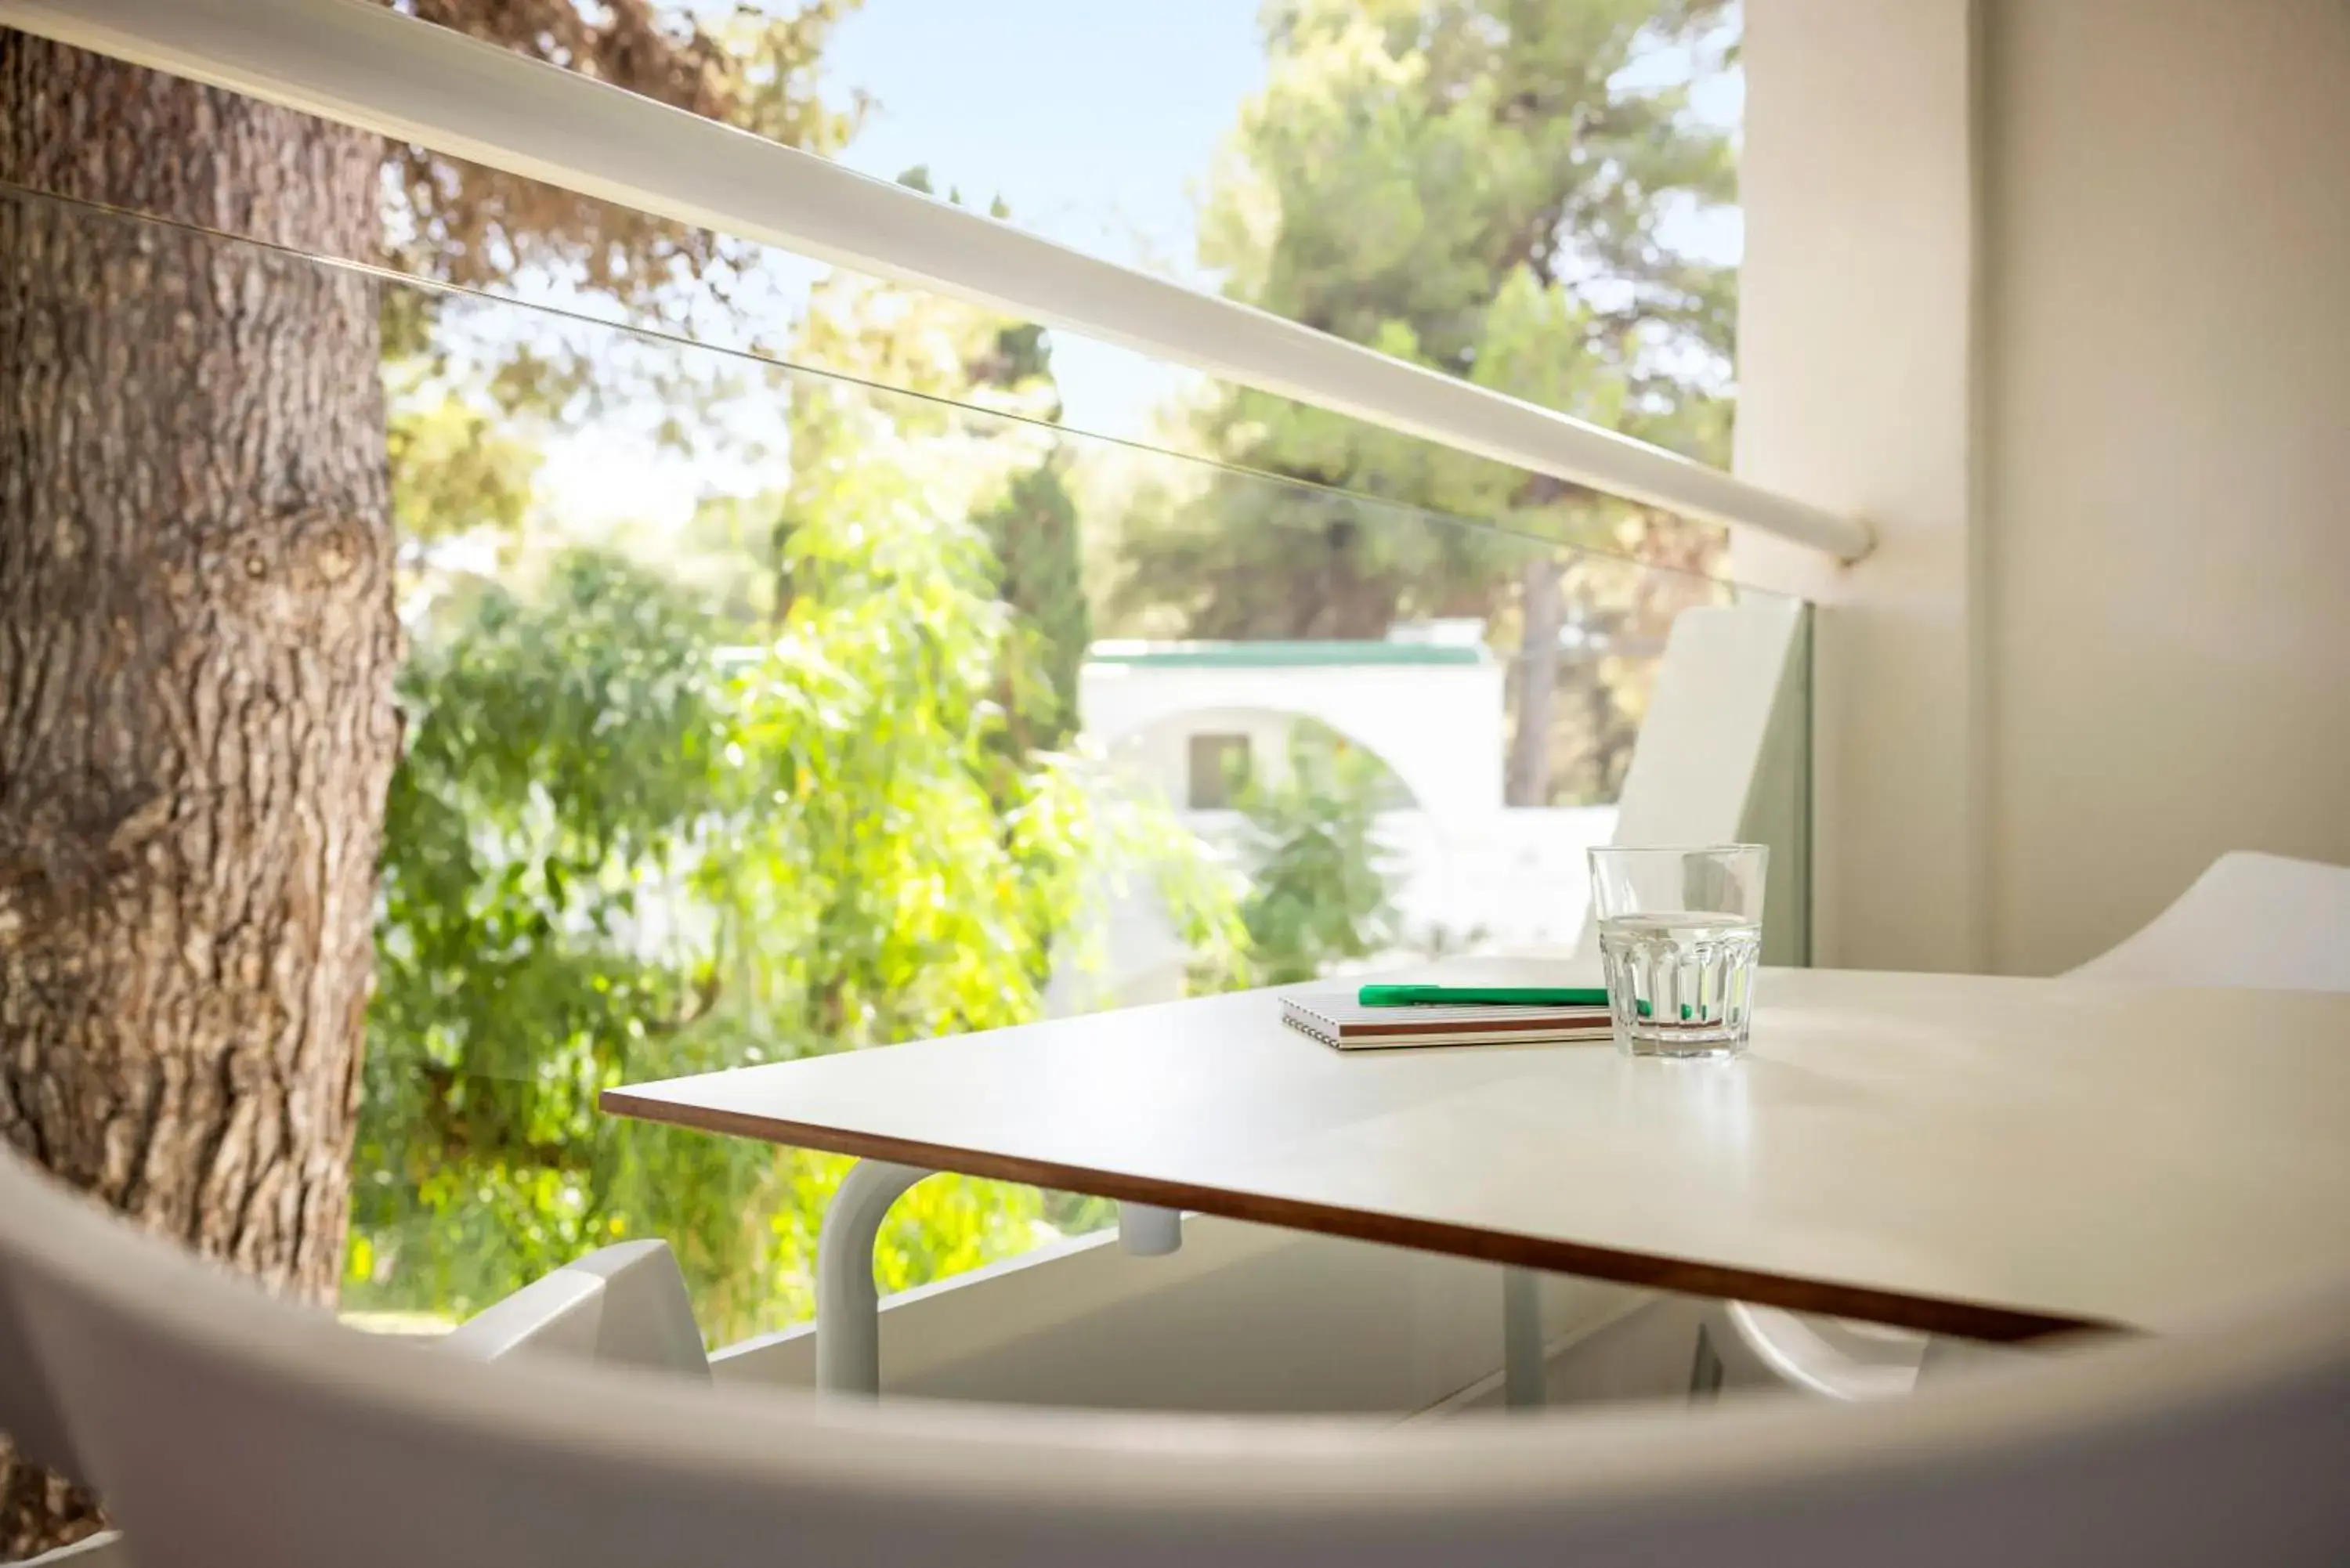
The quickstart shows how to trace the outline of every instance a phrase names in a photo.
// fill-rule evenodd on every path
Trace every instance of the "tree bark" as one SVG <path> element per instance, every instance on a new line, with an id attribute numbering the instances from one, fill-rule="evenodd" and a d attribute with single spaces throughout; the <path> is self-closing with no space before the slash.
<path id="1" fill-rule="evenodd" d="M 0 188 L 0 1138 L 154 1230 L 308 1303 L 332 1300 L 341 1264 L 384 793 L 399 744 L 391 681 L 401 652 L 393 599 L 375 287 L 365 278 L 259 248 Z M 0 181 L 331 255 L 368 256 L 379 246 L 380 144 L 374 137 L 0 30 Z M 96 1528 L 88 1496 L 14 1461 L 0 1442 L 0 1556 L 38 1551 Z"/>
<path id="2" fill-rule="evenodd" d="M 1548 805 L 1551 779 L 1551 735 L 1559 659 L 1559 641 L 1564 618 L 1561 562 L 1545 554 L 1527 561 L 1521 573 L 1523 630 L 1516 674 L 1518 702 L 1505 778 L 1505 801 L 1511 806 L 1539 807 Z"/>

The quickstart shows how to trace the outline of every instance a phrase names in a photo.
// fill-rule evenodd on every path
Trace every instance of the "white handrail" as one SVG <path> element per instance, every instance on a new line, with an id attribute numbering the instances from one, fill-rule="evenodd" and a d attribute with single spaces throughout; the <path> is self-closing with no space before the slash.
<path id="1" fill-rule="evenodd" d="M 934 290 L 1412 436 L 1694 517 L 1754 528 L 1855 561 L 1872 545 L 1865 524 L 1748 483 L 1676 454 L 1219 297 L 1075 252 L 1010 225 L 362 0 L 0 0 L 0 24 L 315 114 L 650 213 Z"/>

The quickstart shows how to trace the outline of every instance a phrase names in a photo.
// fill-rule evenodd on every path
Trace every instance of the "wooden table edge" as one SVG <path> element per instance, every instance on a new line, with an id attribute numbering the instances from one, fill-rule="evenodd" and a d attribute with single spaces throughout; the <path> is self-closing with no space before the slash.
<path id="1" fill-rule="evenodd" d="M 792 1147 L 1208 1214 L 1225 1219 L 1698 1296 L 1732 1300 L 1969 1339 L 2018 1343 L 2085 1333 L 2130 1331 L 2122 1324 L 1700 1262 L 1675 1257 L 1475 1229 L 1449 1222 L 1379 1213 L 827 1127 L 641 1096 L 622 1086 L 602 1091 L 598 1106 L 609 1115 Z"/>

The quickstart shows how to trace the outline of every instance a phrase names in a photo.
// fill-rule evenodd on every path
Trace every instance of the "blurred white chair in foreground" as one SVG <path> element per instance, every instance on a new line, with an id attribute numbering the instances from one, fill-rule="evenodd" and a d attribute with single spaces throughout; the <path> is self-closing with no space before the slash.
<path id="1" fill-rule="evenodd" d="M 1671 1407 L 1538 1418 L 1419 1423 L 1126 1416 L 900 1400 L 879 1406 L 768 1391 L 754 1398 L 646 1371 L 523 1355 L 482 1366 L 439 1350 L 373 1338 L 283 1303 L 57 1190 L 11 1153 L 0 1152 L 0 1249 L 23 1330 L 84 1459 L 152 1568 L 703 1568 L 781 1562 L 1149 1568 L 1344 1564 L 1348 1568 L 1742 1562 L 1918 1568 L 2126 1562 L 2141 1568 L 2238 1561 L 2288 1565 L 2350 1562 L 2350 1512 L 2339 1507 L 2339 1456 L 2350 1448 L 2350 1311 L 2338 1290 L 2217 1331 L 2104 1344 L 1902 1401 L 1856 1406 L 1759 1400 L 1693 1419 Z"/>
<path id="2" fill-rule="evenodd" d="M 679 1374 L 709 1382 L 709 1364 L 681 1272 L 666 1241 L 640 1241 L 611 1245 L 532 1282 L 438 1340 L 435 1352 L 485 1363 L 512 1355 L 564 1356 Z M 73 1441 L 70 1428 L 45 1379 L 39 1356 L 8 1293 L 8 1248 L 0 1244 L 0 1427 L 28 1459 L 77 1477 L 91 1473 Z M 110 1531 L 30 1560 L 22 1568 L 131 1568 L 132 1560 L 120 1531 Z M 140 1553 L 141 1564 L 156 1561 L 151 1553 Z"/>
<path id="3" fill-rule="evenodd" d="M 2177 899 L 2140 930 L 2068 972 L 2064 978 L 2192 986 L 2350 992 L 2350 868 L 2253 852 L 2222 855 Z M 1898 1397 L 1937 1371 L 1926 1335 L 1733 1301 L 1721 1312 L 1731 1333 L 1778 1380 L 1815 1394 L 1846 1401 Z M 1951 1345 L 1950 1361 L 1963 1359 Z"/>

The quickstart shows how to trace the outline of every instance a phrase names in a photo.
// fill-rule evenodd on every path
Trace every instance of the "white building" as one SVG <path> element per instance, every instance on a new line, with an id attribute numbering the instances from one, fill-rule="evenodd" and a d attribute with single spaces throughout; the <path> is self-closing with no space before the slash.
<path id="1" fill-rule="evenodd" d="M 1399 630 L 1390 640 L 1097 642 L 1079 674 L 1084 732 L 1142 787 L 1159 793 L 1211 843 L 1234 843 L 1232 782 L 1246 775 L 1276 780 L 1286 770 L 1291 734 L 1301 721 L 1315 720 L 1382 760 L 1399 786 L 1379 826 L 1397 887 L 1407 949 L 1560 946 L 1575 941 L 1588 898 L 1584 850 L 1607 839 L 1616 819 L 1613 806 L 1519 810 L 1503 805 L 1504 668 L 1483 644 L 1482 622 L 1456 621 Z M 1094 981 L 1128 1003 L 1180 994 L 1186 954 L 1149 898 L 1139 892 L 1114 901 L 1106 974 Z"/>

